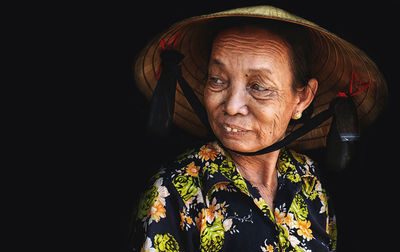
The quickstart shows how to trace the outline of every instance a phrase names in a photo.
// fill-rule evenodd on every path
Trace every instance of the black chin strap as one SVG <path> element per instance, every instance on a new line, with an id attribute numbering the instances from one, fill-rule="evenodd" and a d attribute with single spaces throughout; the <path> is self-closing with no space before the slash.
<path id="1" fill-rule="evenodd" d="M 328 109 L 318 114 L 312 118 L 306 121 L 304 125 L 292 132 L 283 139 L 277 142 L 270 146 L 255 152 L 241 152 L 237 151 L 227 148 L 229 150 L 238 154 L 248 156 L 252 156 L 261 155 L 278 150 L 294 141 L 295 140 L 303 136 L 309 132 L 314 129 L 332 116 L 334 111 L 335 99 L 330 105 Z"/>
<path id="2" fill-rule="evenodd" d="M 175 95 L 176 89 L 176 82 L 180 85 L 186 98 L 197 115 L 202 122 L 208 129 L 211 134 L 213 134 L 208 122 L 206 111 L 192 89 L 183 77 L 179 64 L 184 56 L 176 50 L 166 50 L 161 53 L 162 64 L 161 62 L 162 71 L 152 98 L 150 108 L 150 114 L 148 124 L 148 130 L 153 134 L 164 136 L 168 133 L 174 114 Z M 283 139 L 264 149 L 254 152 L 241 152 L 225 148 L 236 153 L 247 156 L 251 156 L 260 155 L 275 151 L 287 145 L 312 130 L 332 116 L 334 111 L 334 105 L 337 103 L 335 99 L 330 105 L 328 109 L 322 112 L 305 122 L 304 125 L 294 131 Z"/>

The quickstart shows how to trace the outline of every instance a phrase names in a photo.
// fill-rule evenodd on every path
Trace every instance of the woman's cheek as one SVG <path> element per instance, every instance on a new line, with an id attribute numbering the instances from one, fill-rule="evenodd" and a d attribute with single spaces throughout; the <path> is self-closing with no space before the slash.
<path id="1" fill-rule="evenodd" d="M 266 144 L 270 144 L 278 139 L 283 135 L 286 130 L 286 125 L 285 121 L 287 116 L 282 113 L 282 107 L 269 106 L 269 109 L 262 109 L 260 110 L 256 119 L 258 127 L 258 134 L 260 142 L 264 142 Z"/>

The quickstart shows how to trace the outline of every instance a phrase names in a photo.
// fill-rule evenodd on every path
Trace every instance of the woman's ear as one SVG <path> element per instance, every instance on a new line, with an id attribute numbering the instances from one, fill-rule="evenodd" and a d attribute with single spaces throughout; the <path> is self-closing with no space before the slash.
<path id="1" fill-rule="evenodd" d="M 301 113 L 310 105 L 313 100 L 318 88 L 318 83 L 317 79 L 313 78 L 312 78 L 308 81 L 308 85 L 304 87 L 297 89 L 298 91 L 299 97 L 299 101 L 297 105 L 296 106 L 294 113 L 300 112 Z"/>

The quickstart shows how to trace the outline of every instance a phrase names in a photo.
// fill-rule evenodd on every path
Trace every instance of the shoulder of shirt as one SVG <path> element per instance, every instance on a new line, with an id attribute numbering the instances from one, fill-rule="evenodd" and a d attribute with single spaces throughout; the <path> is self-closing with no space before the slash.
<path id="1" fill-rule="evenodd" d="M 299 153 L 294 150 L 288 149 L 284 150 L 290 155 L 293 161 L 297 166 L 299 169 L 300 176 L 304 177 L 308 176 L 312 176 L 318 178 L 319 178 L 319 176 L 316 162 L 313 160 L 308 156 L 304 154 Z"/>
<path id="2" fill-rule="evenodd" d="M 225 159 L 225 151 L 215 142 L 209 142 L 194 147 L 188 150 L 180 155 L 173 161 L 168 163 L 163 166 L 162 170 L 165 170 L 168 176 L 180 175 L 185 174 L 189 176 L 197 176 L 196 171 L 192 169 L 193 170 L 188 170 L 188 168 L 193 168 L 193 166 L 197 166 L 198 170 L 204 166 L 208 162 L 212 162 L 216 159 Z"/>
<path id="3" fill-rule="evenodd" d="M 218 156 L 218 158 L 223 158 L 225 154 L 223 149 L 215 142 L 210 142 L 192 148 L 178 156 L 174 161 L 164 164 L 159 170 L 150 180 L 150 184 L 155 184 L 158 180 L 158 184 L 161 178 L 162 184 L 168 188 L 175 188 L 178 193 L 183 200 L 186 201 L 193 197 L 200 185 L 199 177 L 201 176 L 202 170 L 207 162 L 213 160 Z"/>

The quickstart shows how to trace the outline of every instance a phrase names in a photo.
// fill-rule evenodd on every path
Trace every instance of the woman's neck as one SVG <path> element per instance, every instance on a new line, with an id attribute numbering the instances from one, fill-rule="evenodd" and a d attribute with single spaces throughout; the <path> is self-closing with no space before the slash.
<path id="1" fill-rule="evenodd" d="M 242 176 L 243 176 L 252 183 L 259 185 L 265 185 L 263 186 L 271 185 L 273 181 L 277 179 L 277 172 L 276 165 L 278 160 L 279 154 L 279 150 L 273 152 L 257 156 L 246 156 L 238 154 L 234 152 L 229 152 L 229 153 L 239 170 Z"/>
<path id="2" fill-rule="evenodd" d="M 229 152 L 239 171 L 242 176 L 250 182 L 253 186 L 257 187 L 261 195 L 272 210 L 273 208 L 273 200 L 274 200 L 277 188 L 277 173 L 276 164 L 278 160 L 279 154 L 279 149 L 277 151 L 257 156 L 246 156 L 238 154 L 234 152 Z"/>

